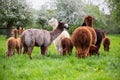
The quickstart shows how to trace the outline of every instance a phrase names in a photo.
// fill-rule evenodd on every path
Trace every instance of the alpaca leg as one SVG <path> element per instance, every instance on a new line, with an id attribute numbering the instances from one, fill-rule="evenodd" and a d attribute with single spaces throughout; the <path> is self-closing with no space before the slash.
<path id="1" fill-rule="evenodd" d="M 20 45 L 20 55 L 22 52 L 22 45 Z"/>
<path id="2" fill-rule="evenodd" d="M 24 46 L 23 53 L 24 54 L 28 52 L 28 47 L 26 46 Z"/>
<path id="3" fill-rule="evenodd" d="M 59 48 L 59 54 L 62 55 L 62 48 Z"/>
<path id="4" fill-rule="evenodd" d="M 60 55 L 59 47 L 57 45 L 56 47 L 58 55 Z"/>
<path id="5" fill-rule="evenodd" d="M 66 49 L 63 49 L 63 53 L 62 51 L 63 56 L 66 55 Z"/>
<path id="6" fill-rule="evenodd" d="M 41 53 L 42 55 L 46 55 L 47 53 L 47 46 L 46 48 L 43 44 L 43 46 L 41 46 Z"/>
<path id="7" fill-rule="evenodd" d="M 68 50 L 68 54 L 71 55 L 72 54 L 72 50 Z"/>
<path id="8" fill-rule="evenodd" d="M 10 52 L 10 56 L 11 56 L 15 55 L 14 50 L 16 49 L 11 49 Z"/>
<path id="9" fill-rule="evenodd" d="M 27 52 L 29 56 L 30 59 L 32 59 L 31 55 L 32 53 L 32 51 L 34 47 L 32 46 L 33 47 L 29 47 Z"/>
<path id="10" fill-rule="evenodd" d="M 18 54 L 20 54 L 20 48 L 18 46 L 16 49 Z"/>
<path id="11" fill-rule="evenodd" d="M 20 47 L 20 55 L 22 52 L 22 47 Z"/>

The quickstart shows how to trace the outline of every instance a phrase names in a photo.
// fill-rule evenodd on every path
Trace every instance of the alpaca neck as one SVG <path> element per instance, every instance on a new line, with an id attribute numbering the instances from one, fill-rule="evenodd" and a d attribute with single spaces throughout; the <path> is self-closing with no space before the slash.
<path id="1" fill-rule="evenodd" d="M 56 29 L 50 32 L 51 38 L 52 41 L 58 37 L 63 31 L 65 29 L 61 28 L 56 28 Z"/>
<path id="2" fill-rule="evenodd" d="M 17 33 L 14 33 L 14 38 L 17 39 Z"/>
<path id="3" fill-rule="evenodd" d="M 58 23 L 57 21 L 55 25 L 53 25 L 53 30 L 55 30 L 57 28 L 58 24 Z"/>

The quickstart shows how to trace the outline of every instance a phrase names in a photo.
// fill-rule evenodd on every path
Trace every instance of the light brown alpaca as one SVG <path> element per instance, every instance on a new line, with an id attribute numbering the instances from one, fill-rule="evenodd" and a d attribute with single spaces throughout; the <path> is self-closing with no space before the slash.
<path id="1" fill-rule="evenodd" d="M 37 46 L 41 48 L 41 54 L 43 55 L 47 54 L 47 50 L 48 46 L 52 43 L 52 41 L 58 37 L 62 32 L 64 29 L 64 28 L 68 28 L 68 24 L 62 23 L 64 22 L 59 22 L 59 23 L 56 29 L 52 31 L 51 32 L 46 30 L 40 29 L 30 29 L 26 30 L 22 33 L 21 38 L 23 45 L 24 49 L 24 53 L 27 53 L 28 54 L 30 59 L 32 59 L 31 55 L 32 53 L 32 49 L 33 51 L 34 46 Z"/>
<path id="2" fill-rule="evenodd" d="M 78 58 L 83 58 L 88 56 L 89 54 L 89 49 L 92 42 L 92 37 L 91 33 L 87 27 L 89 27 L 87 26 L 85 27 L 80 27 L 76 28 L 72 34 L 72 42 L 76 49 L 76 54 Z"/>
<path id="3" fill-rule="evenodd" d="M 12 37 L 8 38 L 7 43 L 7 47 L 6 56 L 8 57 L 14 55 L 14 50 L 16 49 L 18 54 L 20 54 L 22 49 L 22 45 L 20 39 L 16 38 L 18 37 L 18 30 L 14 29 L 13 31 L 14 33 L 14 37 Z"/>

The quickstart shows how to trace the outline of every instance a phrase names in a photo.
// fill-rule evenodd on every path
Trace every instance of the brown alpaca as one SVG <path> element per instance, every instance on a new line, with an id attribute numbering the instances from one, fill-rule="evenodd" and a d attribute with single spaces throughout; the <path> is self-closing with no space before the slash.
<path id="1" fill-rule="evenodd" d="M 88 27 L 87 27 L 90 31 L 92 35 L 92 44 L 95 45 L 97 41 L 97 36 L 95 31 L 93 27 L 94 18 L 91 16 L 85 16 L 83 28 L 85 26 L 90 26 Z"/>
<path id="2" fill-rule="evenodd" d="M 95 45 L 97 41 L 97 36 L 95 31 L 94 28 L 88 26 L 87 28 L 88 28 L 91 33 L 92 37 L 92 44 Z"/>
<path id="3" fill-rule="evenodd" d="M 99 54 L 99 48 L 98 47 L 94 45 L 90 45 L 90 49 L 89 52 L 90 56 L 96 54 L 100 55 Z"/>
<path id="4" fill-rule="evenodd" d="M 94 17 L 90 16 L 85 16 L 84 23 L 86 23 L 87 26 L 92 27 L 93 27 Z"/>
<path id="5" fill-rule="evenodd" d="M 98 36 L 95 29 L 93 27 L 94 18 L 91 16 L 86 16 L 82 25 L 83 27 L 86 26 L 90 26 L 88 28 L 90 31 L 92 35 L 92 45 L 91 43 L 92 46 L 89 48 L 92 49 L 88 52 L 92 52 L 93 55 L 94 51 L 95 51 L 95 52 L 95 53 L 99 54 L 99 51 L 99 50 L 97 50 L 98 48 L 95 50 L 94 50 L 95 48 L 94 44 L 95 45 L 96 45 Z M 96 51 L 97 51 L 98 51 L 97 53 Z M 91 53 L 90 54 L 91 56 Z"/>
<path id="6" fill-rule="evenodd" d="M 19 54 L 20 54 L 22 49 L 22 45 L 20 39 L 17 38 L 18 34 L 18 30 L 14 29 L 13 31 L 14 33 L 14 37 L 12 37 L 8 38 L 7 43 L 7 47 L 6 56 L 8 57 L 14 55 L 14 50 L 16 49 L 18 53 Z"/>
<path id="7" fill-rule="evenodd" d="M 66 55 L 67 52 L 70 56 L 72 53 L 73 46 L 70 38 L 65 37 L 65 39 L 64 37 L 61 41 L 62 49 L 63 50 L 62 53 L 64 55 Z"/>
<path id="8" fill-rule="evenodd" d="M 87 27 L 89 27 L 87 26 L 85 27 L 78 27 L 77 30 L 76 28 L 72 34 L 72 42 L 76 49 L 76 54 L 78 58 L 83 58 L 88 56 L 89 54 L 89 49 L 92 42 L 92 37 L 91 33 L 88 29 Z"/>
<path id="9" fill-rule="evenodd" d="M 104 51 L 109 51 L 110 45 L 110 39 L 107 37 L 106 36 L 103 40 Z"/>

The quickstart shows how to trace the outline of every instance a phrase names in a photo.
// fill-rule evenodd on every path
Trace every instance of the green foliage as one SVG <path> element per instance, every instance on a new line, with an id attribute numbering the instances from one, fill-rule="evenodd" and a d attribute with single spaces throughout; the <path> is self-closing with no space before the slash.
<path id="1" fill-rule="evenodd" d="M 37 22 L 41 27 L 41 28 L 45 29 L 47 22 L 47 20 L 45 18 L 39 17 L 37 21 Z"/>
<path id="2" fill-rule="evenodd" d="M 120 13 L 119 15 L 120 11 L 120 0 L 108 0 L 108 4 L 111 10 L 111 14 L 114 19 L 116 19 L 117 22 L 120 23 Z"/>
<path id="3" fill-rule="evenodd" d="M 61 56 L 57 55 L 55 48 L 53 44 L 49 47 L 48 52 L 49 53 L 45 56 L 40 55 L 39 52 L 39 48 L 37 47 L 34 48 L 32 55 L 33 59 L 31 61 L 28 56 L 29 55 L 22 55 L 24 54 L 18 55 L 16 52 L 15 55 L 9 58 L 6 58 L 5 56 L 6 44 L 6 40 L 4 36 L 0 36 L 0 44 L 1 42 L 0 50 L 1 54 L 0 55 L 0 80 L 89 80 L 119 80 L 120 78 L 120 73 L 119 75 L 120 67 L 120 54 L 119 56 L 120 50 L 120 35 L 108 35 L 111 41 L 110 52 L 105 52 L 104 53 L 103 48 L 102 44 L 101 47 L 100 52 L 101 52 L 100 56 L 94 56 L 88 57 L 84 59 L 78 59 L 75 54 L 75 48 L 71 56 Z"/>
<path id="4" fill-rule="evenodd" d="M 81 20 L 81 18 L 84 14 L 82 11 L 84 6 L 84 2 L 81 1 L 83 0 L 58 0 L 56 3 L 56 5 L 57 9 L 55 15 L 54 16 L 60 20 L 64 21 L 71 25 L 76 25 L 74 24 L 78 25 L 80 20 Z"/>
<path id="5" fill-rule="evenodd" d="M 110 11 L 110 16 L 109 17 L 111 18 L 108 18 L 108 25 L 110 29 L 110 31 L 108 32 L 117 33 L 119 34 L 120 32 L 120 0 L 108 0 L 108 3 Z"/>

